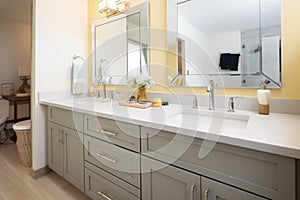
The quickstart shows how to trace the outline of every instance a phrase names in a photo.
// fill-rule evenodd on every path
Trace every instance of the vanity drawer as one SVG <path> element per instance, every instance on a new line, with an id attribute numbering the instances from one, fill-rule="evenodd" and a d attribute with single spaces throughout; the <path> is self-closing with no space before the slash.
<path id="1" fill-rule="evenodd" d="M 122 148 L 117 146 L 89 136 L 84 135 L 84 144 L 85 149 L 84 152 L 85 160 L 110 173 L 139 188 L 140 188 L 140 154 L 135 153 Z"/>
<path id="2" fill-rule="evenodd" d="M 75 112 L 68 110 L 58 108 L 54 107 L 48 107 L 48 120 L 55 123 L 80 132 L 83 132 L 83 114 L 81 113 Z"/>
<path id="3" fill-rule="evenodd" d="M 117 184 L 112 181 L 111 176 L 104 171 L 100 169 L 96 171 L 99 173 L 95 173 L 95 171 L 88 168 L 85 168 L 85 193 L 90 197 L 95 200 L 97 199 L 102 200 L 106 200 L 110 199 L 117 200 L 139 200 L 140 198 L 136 196 Z"/>
<path id="4" fill-rule="evenodd" d="M 240 190 L 224 184 L 211 180 L 207 178 L 201 177 L 201 179 L 202 195 L 203 199 L 212 200 L 220 199 L 221 200 L 268 200 L 266 199 L 247 192 Z"/>
<path id="5" fill-rule="evenodd" d="M 140 126 L 131 124 L 104 118 L 89 115 L 85 115 L 84 117 L 84 121 L 85 133 L 95 137 L 109 142 L 123 147 L 137 152 L 140 152 Z"/>
<path id="6" fill-rule="evenodd" d="M 200 139 L 194 139 L 191 137 L 164 131 L 159 131 L 154 129 L 142 127 L 141 135 L 142 139 L 142 154 L 155 158 L 192 171 L 197 173 L 243 189 L 271 199 L 295 199 L 295 163 L 294 159 L 276 155 L 219 143 L 215 144 L 211 150 L 209 146 L 214 143 L 207 143 Z M 203 151 L 210 152 L 203 158 L 199 158 L 199 152 L 202 146 Z"/>

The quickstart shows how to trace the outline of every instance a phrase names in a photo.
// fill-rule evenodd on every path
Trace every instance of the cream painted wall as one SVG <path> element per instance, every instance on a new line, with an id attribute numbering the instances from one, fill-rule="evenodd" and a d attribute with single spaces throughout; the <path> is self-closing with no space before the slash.
<path id="1" fill-rule="evenodd" d="M 300 26 L 297 20 L 300 18 L 300 0 L 292 0 L 286 1 L 282 0 L 282 81 L 282 89 L 272 89 L 272 96 L 276 98 L 281 98 L 300 99 L 300 66 Z M 158 50 L 152 50 L 150 54 L 151 65 L 151 75 L 160 83 L 165 85 L 167 80 L 167 73 L 164 67 L 161 72 L 162 66 L 166 66 L 167 61 L 167 57 L 165 53 Z M 149 0 L 150 8 L 150 26 L 153 27 L 165 29 L 166 27 L 166 0 Z M 98 0 L 89 0 L 88 22 L 89 24 L 89 41 L 88 39 L 89 46 L 89 50 L 91 50 L 90 26 L 91 21 L 102 17 L 97 10 L 97 6 Z M 226 95 L 237 96 L 256 96 L 256 89 L 231 89 L 229 88 L 225 90 Z M 166 36 L 158 35 L 152 32 L 150 37 L 152 47 L 164 48 L 166 45 Z M 205 88 L 172 88 L 172 90 L 181 93 L 187 93 L 191 91 L 201 93 L 205 93 Z M 157 91 L 166 92 L 170 89 L 158 86 L 156 86 L 151 88 L 152 91 Z M 146 1 L 144 0 L 130 0 L 131 5 L 134 5 Z"/>
<path id="2" fill-rule="evenodd" d="M 46 1 L 40 0 L 34 0 L 33 29 L 33 48 L 32 83 L 32 100 L 31 104 L 32 108 L 31 114 L 32 118 L 32 131 L 33 153 L 33 170 L 37 170 L 46 166 L 46 142 L 45 144 L 46 128 L 45 124 L 46 116 L 46 109 L 38 104 L 38 93 L 45 91 L 70 91 L 70 73 L 72 57 L 75 54 L 86 57 L 87 53 L 87 10 L 88 0 L 63 0 L 65 1 L 57 0 Z"/>
<path id="3" fill-rule="evenodd" d="M 0 83 L 14 83 L 15 87 L 15 92 L 22 83 L 18 76 L 18 68 L 20 67 L 25 68 L 30 67 L 31 53 L 31 25 L 27 24 L 12 22 L 14 21 L 8 21 L 0 18 L 0 53 L 1 51 L 0 58 Z M 0 95 L 1 93 L 1 87 L 0 89 Z"/>

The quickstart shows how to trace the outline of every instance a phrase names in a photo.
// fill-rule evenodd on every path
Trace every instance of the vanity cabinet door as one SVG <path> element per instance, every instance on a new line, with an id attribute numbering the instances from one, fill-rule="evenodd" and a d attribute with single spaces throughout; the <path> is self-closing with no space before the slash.
<path id="1" fill-rule="evenodd" d="M 202 177 L 201 178 L 201 182 L 202 190 L 201 188 L 202 194 L 202 199 L 205 200 L 266 200 L 266 199 L 249 193 L 232 187 L 215 181 Z"/>
<path id="2" fill-rule="evenodd" d="M 84 170 L 83 149 L 83 134 L 73 130 L 65 128 L 64 131 L 64 139 L 62 142 L 64 145 L 64 177 L 70 182 L 82 191 L 84 191 Z"/>
<path id="3" fill-rule="evenodd" d="M 166 165 L 160 162 L 144 157 L 142 159 L 142 200 L 160 200 L 164 199 L 181 200 L 200 200 L 200 176 L 191 173 L 171 166 Z"/>
<path id="4" fill-rule="evenodd" d="M 54 171 L 63 177 L 75 186 L 82 191 L 84 191 L 84 171 L 83 148 L 83 134 L 71 129 L 69 129 L 51 122 L 48 122 L 47 144 L 48 152 L 48 166 Z"/>
<path id="5" fill-rule="evenodd" d="M 63 176 L 64 166 L 64 156 L 62 140 L 63 140 L 63 127 L 50 122 L 49 121 L 48 126 L 47 142 L 48 154 L 48 164 L 50 168 L 60 175 Z"/>

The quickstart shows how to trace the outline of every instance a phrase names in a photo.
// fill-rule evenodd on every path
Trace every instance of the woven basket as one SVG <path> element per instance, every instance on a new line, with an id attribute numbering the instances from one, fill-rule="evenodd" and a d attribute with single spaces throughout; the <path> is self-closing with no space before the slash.
<path id="1" fill-rule="evenodd" d="M 17 136 L 17 140 L 16 145 L 19 146 L 26 146 L 31 145 L 31 131 L 30 129 L 28 130 L 19 130 L 15 131 Z"/>
<path id="2" fill-rule="evenodd" d="M 27 145 L 29 146 L 17 146 L 17 148 L 20 160 L 22 165 L 26 166 L 27 167 L 31 167 L 32 163 L 32 154 L 31 145 Z"/>

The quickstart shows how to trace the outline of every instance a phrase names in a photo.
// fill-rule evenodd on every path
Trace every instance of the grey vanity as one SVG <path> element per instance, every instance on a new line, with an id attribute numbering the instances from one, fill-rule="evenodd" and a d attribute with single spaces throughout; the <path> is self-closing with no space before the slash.
<path id="1" fill-rule="evenodd" d="M 57 108 L 52 107 L 48 109 L 47 138 L 47 154 L 48 166 L 54 171 L 63 177 L 75 186 L 82 191 L 84 191 L 84 167 L 82 138 L 83 138 L 83 114 Z"/>
<path id="2" fill-rule="evenodd" d="M 209 154 L 203 158 L 199 158 L 199 150 L 204 143 L 202 139 L 195 139 L 182 135 L 129 123 L 114 120 L 83 113 L 74 112 L 54 107 L 48 107 L 48 130 L 47 135 L 48 155 L 48 166 L 93 199 L 112 200 L 118 199 L 127 200 L 165 200 L 169 199 L 176 200 L 187 200 L 194 199 L 211 200 L 215 199 L 222 200 L 260 200 L 264 199 L 291 200 L 299 199 L 296 195 L 296 159 L 230 145 L 217 143 Z M 182 147 L 188 148 L 179 155 L 175 153 Z"/>
<path id="3" fill-rule="evenodd" d="M 191 140 L 186 136 L 178 135 L 174 139 L 174 133 L 147 128 L 142 127 L 142 153 L 155 152 L 149 155 L 153 158 L 142 157 L 142 168 L 147 168 L 148 173 L 142 174 L 143 186 L 143 195 L 144 199 L 167 199 L 168 195 L 175 195 L 170 199 L 201 199 L 205 200 L 210 199 L 241 199 L 245 200 L 256 199 L 295 199 L 295 160 L 290 158 L 275 155 L 238 147 L 217 143 L 209 154 L 204 158 L 200 159 L 198 155 L 202 144 L 204 140 L 199 139 L 195 139 L 185 152 L 168 167 L 158 171 L 152 171 L 151 167 L 161 164 L 171 156 L 163 152 L 175 151 L 179 147 L 185 147 L 184 143 Z M 169 145 L 168 150 L 166 150 L 156 153 L 158 149 Z M 167 188 L 171 185 L 174 189 L 172 193 L 164 193 L 164 191 L 170 192 Z"/>

